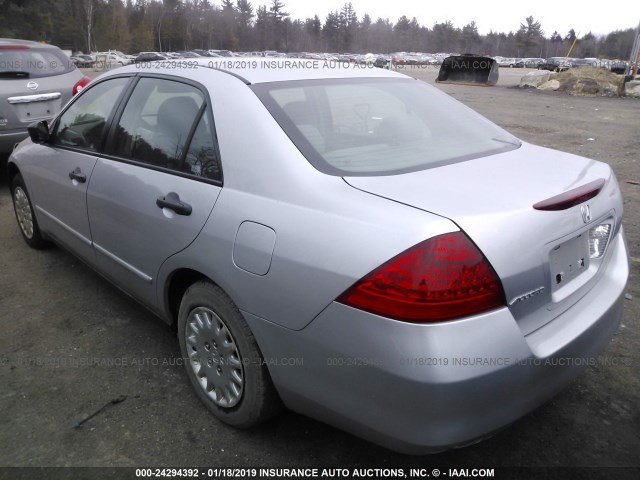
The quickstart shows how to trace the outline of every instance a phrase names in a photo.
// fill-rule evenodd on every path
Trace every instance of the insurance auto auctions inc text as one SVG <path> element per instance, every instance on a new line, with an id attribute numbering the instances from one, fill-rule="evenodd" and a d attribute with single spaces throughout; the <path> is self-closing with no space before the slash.
<path id="1" fill-rule="evenodd" d="M 424 468 L 399 469 L 385 468 L 336 468 L 328 469 L 306 468 L 261 468 L 259 469 L 250 469 L 257 478 L 428 478 L 449 477 L 455 478 L 470 477 L 483 477 L 490 478 L 495 476 L 494 469 L 483 468 L 477 469 L 464 468 L 456 469 L 452 468 L 443 470 Z M 220 474 L 226 477 L 225 469 L 220 469 Z M 252 476 L 247 474 L 244 478 Z"/>

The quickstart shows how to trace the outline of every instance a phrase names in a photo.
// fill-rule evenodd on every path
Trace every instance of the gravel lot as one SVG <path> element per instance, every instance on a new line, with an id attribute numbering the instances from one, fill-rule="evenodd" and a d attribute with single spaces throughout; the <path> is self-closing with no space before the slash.
<path id="1" fill-rule="evenodd" d="M 640 280 L 640 101 L 619 98 L 573 97 L 558 93 L 515 88 L 523 70 L 502 70 L 499 85 L 492 88 L 439 85 L 447 92 L 526 141 L 608 162 L 615 169 L 625 197 L 625 228 L 633 262 L 622 328 L 603 355 L 610 361 L 589 368 L 571 387 L 542 407 L 486 441 L 470 447 L 428 457 L 400 456 L 310 419 L 288 412 L 258 430 L 238 431 L 217 422 L 196 399 L 181 366 L 174 361 L 180 355 L 173 331 L 69 254 L 56 247 L 39 253 L 28 248 L 21 238 L 14 217 L 4 170 L 0 182 L 0 421 L 0 466 L 183 466 L 237 467 L 241 466 L 426 468 L 531 466 L 566 467 L 640 467 Z M 110 407 L 75 430 L 71 425 L 123 394 L 127 400 Z M 407 69 L 402 71 L 432 83 L 437 73 L 436 69 Z M 119 365 L 86 365 L 92 359 L 119 361 Z M 630 470 L 613 472 L 617 478 L 632 477 Z M 577 475 L 576 470 L 568 470 L 566 475 Z M 589 470 L 579 478 L 589 478 Z"/>

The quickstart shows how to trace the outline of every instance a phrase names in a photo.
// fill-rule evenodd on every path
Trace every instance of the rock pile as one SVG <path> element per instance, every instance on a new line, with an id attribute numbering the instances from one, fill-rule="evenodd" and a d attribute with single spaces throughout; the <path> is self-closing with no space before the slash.
<path id="1" fill-rule="evenodd" d="M 580 95 L 625 96 L 640 98 L 640 78 L 624 83 L 624 76 L 614 74 L 607 70 L 598 68 L 577 68 L 559 73 L 555 73 L 543 70 L 530 72 L 523 76 L 519 84 L 519 88 L 534 88 L 546 91 L 561 91 L 573 95 Z"/>

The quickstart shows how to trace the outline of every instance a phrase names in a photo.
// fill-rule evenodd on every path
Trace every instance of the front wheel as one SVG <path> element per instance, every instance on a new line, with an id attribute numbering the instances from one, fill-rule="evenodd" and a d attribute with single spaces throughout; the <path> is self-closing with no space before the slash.
<path id="1" fill-rule="evenodd" d="M 186 362 L 187 374 L 199 398 L 217 418 L 230 425 L 241 428 L 248 428 L 263 422 L 275 414 L 280 408 L 280 400 L 273 385 L 264 360 L 253 335 L 240 312 L 228 296 L 218 287 L 209 282 L 201 281 L 190 286 L 185 293 L 180 306 L 178 321 L 178 334 L 182 355 Z"/>
<path id="2" fill-rule="evenodd" d="M 17 174 L 13 179 L 11 183 L 11 190 L 14 209 L 19 228 L 26 243 L 31 247 L 37 249 L 41 249 L 46 248 L 49 244 L 42 235 L 33 210 L 30 198 L 28 194 L 27 189 L 21 174 Z"/>

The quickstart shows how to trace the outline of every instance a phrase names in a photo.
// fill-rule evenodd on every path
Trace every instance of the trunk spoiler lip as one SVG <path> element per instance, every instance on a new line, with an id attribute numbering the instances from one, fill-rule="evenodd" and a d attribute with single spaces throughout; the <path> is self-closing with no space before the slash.
<path id="1" fill-rule="evenodd" d="M 602 177 L 591 182 L 538 202 L 533 205 L 534 209 L 542 211 L 558 211 L 565 210 L 577 205 L 597 196 L 605 185 L 605 181 Z"/>

